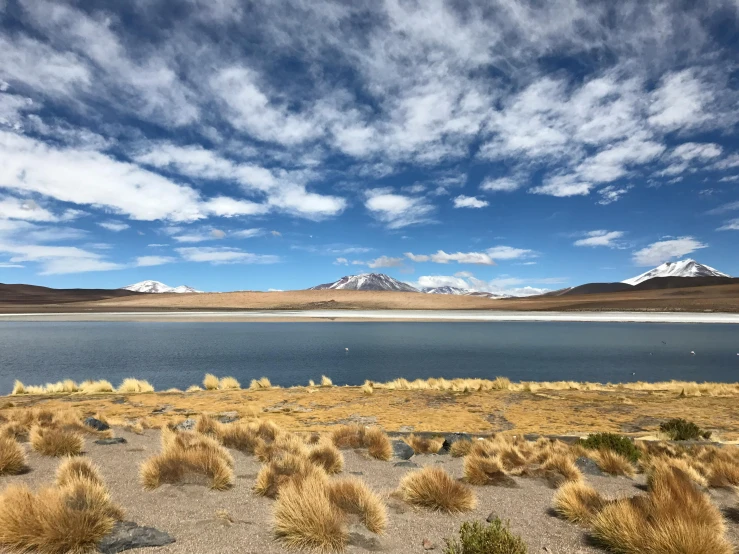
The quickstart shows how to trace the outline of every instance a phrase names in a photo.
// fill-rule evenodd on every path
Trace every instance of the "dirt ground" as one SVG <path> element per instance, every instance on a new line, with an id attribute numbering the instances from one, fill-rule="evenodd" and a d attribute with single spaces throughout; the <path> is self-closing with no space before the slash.
<path id="1" fill-rule="evenodd" d="M 230 491 L 216 492 L 199 485 L 163 486 L 153 491 L 144 490 L 138 480 L 139 464 L 159 450 L 159 432 L 152 429 L 139 436 L 116 428 L 116 434 L 128 440 L 126 444 L 100 446 L 87 439 L 85 455 L 99 465 L 114 500 L 126 510 L 126 519 L 169 532 L 177 541 L 166 547 L 131 550 L 132 553 L 151 554 L 217 553 L 266 554 L 286 552 L 273 538 L 271 520 L 273 501 L 256 496 L 251 492 L 260 464 L 255 458 L 234 451 L 236 484 Z M 422 541 L 427 538 L 436 545 L 435 552 L 442 552 L 444 538 L 454 535 L 464 520 L 484 520 L 492 513 L 510 522 L 511 529 L 526 541 L 530 553 L 579 554 L 603 552 L 589 544 L 584 530 L 552 516 L 550 509 L 554 491 L 544 480 L 516 478 L 516 488 L 490 487 L 474 487 L 478 502 L 478 508 L 470 513 L 451 516 L 415 509 L 389 496 L 405 473 L 414 469 L 394 466 L 394 461 L 384 462 L 368 459 L 360 452 L 344 451 L 345 469 L 339 476 L 358 475 L 387 500 L 389 523 L 385 535 L 377 537 L 365 531 L 353 537 L 348 553 L 375 551 L 402 554 L 424 551 Z M 29 452 L 31 472 L 24 475 L 0 478 L 0 489 L 12 482 L 25 482 L 35 488 L 51 481 L 59 460 Z M 587 480 L 601 492 L 612 497 L 639 495 L 645 478 L 606 477 L 587 476 Z M 456 478 L 462 477 L 462 460 L 443 455 L 416 455 L 411 460 L 420 466 L 440 465 Z M 711 491 L 715 501 L 722 509 L 736 506 L 736 497 L 728 491 Z M 739 545 L 739 523 L 728 520 L 729 537 Z"/>

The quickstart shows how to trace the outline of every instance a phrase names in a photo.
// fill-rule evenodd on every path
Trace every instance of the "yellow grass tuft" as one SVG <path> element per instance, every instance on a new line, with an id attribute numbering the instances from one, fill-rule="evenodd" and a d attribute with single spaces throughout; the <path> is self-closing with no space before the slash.
<path id="1" fill-rule="evenodd" d="M 16 421 L 12 421 L 0 427 L 0 438 L 8 438 L 20 442 L 28 442 L 30 429 L 28 424 L 26 424 Z"/>
<path id="2" fill-rule="evenodd" d="M 358 515 L 367 529 L 373 533 L 382 534 L 387 527 L 387 515 L 386 508 L 380 497 L 369 488 L 362 480 L 355 478 L 350 478 L 329 482 L 329 495 L 333 504 L 346 513 Z"/>
<path id="3" fill-rule="evenodd" d="M 255 494 L 272 498 L 276 497 L 287 483 L 293 481 L 301 481 L 310 476 L 325 480 L 327 480 L 327 476 L 324 470 L 311 462 L 303 456 L 283 452 L 261 468 L 254 486 Z"/>
<path id="4" fill-rule="evenodd" d="M 569 455 L 559 454 L 553 454 L 542 466 L 542 470 L 560 475 L 565 482 L 570 481 L 574 482 L 581 481 L 583 478 L 582 474 L 579 469 L 575 464 L 573 460 Z"/>
<path id="5" fill-rule="evenodd" d="M 369 381 L 365 381 L 361 388 L 363 394 L 368 395 L 372 395 L 374 392 L 373 384 Z"/>
<path id="6" fill-rule="evenodd" d="M 200 386 L 196 385 L 189 386 L 186 390 L 187 393 L 198 392 L 203 390 Z"/>
<path id="7" fill-rule="evenodd" d="M 218 388 L 221 390 L 238 390 L 242 388 L 238 380 L 233 377 L 224 377 L 219 380 Z"/>
<path id="8" fill-rule="evenodd" d="M 321 386 L 324 387 L 331 387 L 334 385 L 333 384 L 332 380 L 328 377 L 324 375 L 322 375 L 321 380 Z"/>
<path id="9" fill-rule="evenodd" d="M 387 435 L 379 427 L 366 427 L 358 425 L 344 425 L 333 429 L 331 438 L 335 446 L 339 448 L 367 448 L 370 456 L 378 460 L 387 461 L 392 457 L 392 445 Z"/>
<path id="10" fill-rule="evenodd" d="M 314 464 L 324 469 L 329 475 L 339 473 L 343 470 L 344 464 L 344 458 L 340 451 L 332 444 L 327 442 L 323 442 L 313 447 L 308 454 L 308 459 Z"/>
<path id="11" fill-rule="evenodd" d="M 80 457 L 69 457 L 63 461 L 57 469 L 55 484 L 60 487 L 81 479 L 87 480 L 100 485 L 104 484 L 98 467 L 87 459 Z"/>
<path id="12" fill-rule="evenodd" d="M 445 440 L 439 437 L 429 438 L 420 437 L 412 434 L 403 440 L 413 449 L 415 454 L 437 454 L 441 449 Z"/>
<path id="13" fill-rule="evenodd" d="M 35 425 L 30 429 L 29 438 L 32 449 L 42 455 L 55 457 L 81 455 L 84 445 L 84 440 L 82 436 L 75 432 L 56 427 L 43 427 Z"/>
<path id="14" fill-rule="evenodd" d="M 326 481 L 318 476 L 310 476 L 302 480 L 286 483 L 275 504 L 274 517 L 274 530 L 276 538 L 288 548 L 314 550 L 322 552 L 335 552 L 344 550 L 348 541 L 348 534 L 344 526 L 345 516 L 331 500 Z"/>
<path id="15" fill-rule="evenodd" d="M 27 392 L 26 388 L 23 383 L 19 380 L 15 380 L 13 389 L 11 394 L 14 395 L 20 395 L 27 394 Z"/>
<path id="16" fill-rule="evenodd" d="M 98 380 L 96 381 L 89 380 L 82 382 L 79 386 L 80 391 L 85 394 L 111 393 L 115 390 L 113 386 L 109 381 L 105 380 Z"/>
<path id="17" fill-rule="evenodd" d="M 198 433 L 218 438 L 222 436 L 225 426 L 212 415 L 202 414 L 198 417 L 195 428 Z"/>
<path id="18" fill-rule="evenodd" d="M 446 472 L 442 469 L 437 467 L 426 467 L 420 470 L 410 472 L 401 480 L 398 493 L 405 502 L 432 510 L 451 513 L 471 511 L 476 505 L 476 498 L 474 492 L 463 484 L 455 480 Z"/>
<path id="19" fill-rule="evenodd" d="M 125 378 L 117 390 L 118 393 L 147 393 L 154 392 L 154 388 L 148 381 L 131 378 Z"/>
<path id="20" fill-rule="evenodd" d="M 234 449 L 244 453 L 253 454 L 255 450 L 263 441 L 258 432 L 258 427 L 251 424 L 237 423 L 226 425 L 221 428 L 220 440 L 225 447 Z"/>
<path id="21" fill-rule="evenodd" d="M 496 457 L 489 458 L 475 455 L 470 455 L 465 457 L 463 467 L 465 479 L 470 484 L 482 486 L 500 484 L 507 480 L 507 476 L 500 458 Z"/>
<path id="22" fill-rule="evenodd" d="M 627 458 L 611 450 L 603 449 L 588 453 L 602 471 L 611 475 L 618 475 L 632 477 L 635 475 L 635 469 Z"/>
<path id="23" fill-rule="evenodd" d="M 308 450 L 306 445 L 298 436 L 288 433 L 281 433 L 271 442 L 260 442 L 254 451 L 255 456 L 262 462 L 268 462 L 283 453 L 288 453 L 303 457 L 308 456 Z"/>
<path id="24" fill-rule="evenodd" d="M 573 523 L 582 524 L 589 524 L 595 515 L 600 512 L 607 503 L 595 489 L 581 481 L 570 481 L 560 487 L 554 497 L 554 510 L 563 518 Z"/>
<path id="25" fill-rule="evenodd" d="M 255 378 L 251 381 L 249 389 L 254 390 L 266 389 L 273 388 L 270 381 L 267 377 L 263 377 L 257 380 Z"/>
<path id="26" fill-rule="evenodd" d="M 202 383 L 205 390 L 217 390 L 219 386 L 219 378 L 214 375 L 209 373 L 205 375 Z"/>
<path id="27" fill-rule="evenodd" d="M 449 452 L 452 457 L 463 457 L 469 454 L 472 448 L 473 443 L 469 440 L 456 440 L 451 446 Z"/>
<path id="28" fill-rule="evenodd" d="M 16 475 L 27 471 L 27 461 L 24 448 L 12 438 L 0 436 L 0 475 Z"/>
<path id="29" fill-rule="evenodd" d="M 688 460 L 675 458 L 655 458 L 650 461 L 646 469 L 647 479 L 647 485 L 652 486 L 654 481 L 655 475 L 669 471 L 669 468 L 675 468 L 681 472 L 687 479 L 701 487 L 709 487 L 708 479 L 698 472 Z"/>

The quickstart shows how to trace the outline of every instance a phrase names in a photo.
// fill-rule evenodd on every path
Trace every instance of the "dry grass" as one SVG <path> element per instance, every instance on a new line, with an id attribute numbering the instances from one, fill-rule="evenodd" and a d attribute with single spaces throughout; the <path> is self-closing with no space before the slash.
<path id="1" fill-rule="evenodd" d="M 205 375 L 202 383 L 204 390 L 217 390 L 219 386 L 219 378 L 214 375 L 209 373 Z"/>
<path id="2" fill-rule="evenodd" d="M 462 457 L 467 456 L 470 452 L 473 446 L 473 442 L 469 440 L 458 440 L 451 444 L 449 453 L 453 457 Z"/>
<path id="3" fill-rule="evenodd" d="M 285 484 L 275 504 L 274 515 L 274 530 L 276 538 L 288 548 L 316 550 L 322 552 L 338 552 L 344 550 L 348 541 L 348 534 L 344 526 L 345 516 L 331 500 L 326 480 L 318 476 L 312 475 L 300 480 L 293 480 Z"/>
<path id="4" fill-rule="evenodd" d="M 570 481 L 560 487 L 554 497 L 553 503 L 555 512 L 563 518 L 573 523 L 582 524 L 589 524 L 595 515 L 600 512 L 607 503 L 595 489 L 581 481 Z"/>
<path id="5" fill-rule="evenodd" d="M 26 472 L 28 468 L 26 455 L 24 448 L 12 438 L 0 436 L 0 475 L 15 475 Z"/>
<path id="6" fill-rule="evenodd" d="M 268 389 L 272 388 L 271 382 L 267 377 L 263 377 L 257 380 L 255 378 L 251 381 L 249 389 L 252 390 Z"/>
<path id="7" fill-rule="evenodd" d="M 583 478 L 582 474 L 570 455 L 560 454 L 553 455 L 543 464 L 541 469 L 545 471 L 554 473 L 562 477 L 565 482 L 577 482 L 582 480 Z"/>
<path id="8" fill-rule="evenodd" d="M 221 437 L 224 431 L 225 425 L 223 424 L 210 414 L 201 414 L 198 418 L 196 423 L 195 430 L 199 433 L 215 437 Z"/>
<path id="9" fill-rule="evenodd" d="M 708 496 L 697 489 L 685 473 L 679 469 L 668 465 L 655 468 L 651 479 L 648 496 L 618 500 L 604 507 L 592 520 L 592 534 L 598 542 L 616 552 L 642 554 L 672 554 L 676 553 L 703 554 L 732 554 L 733 548 L 725 536 L 725 529 L 721 513 Z"/>
<path id="10" fill-rule="evenodd" d="M 87 478 L 80 474 L 74 475 L 65 471 L 64 483 L 42 489 L 35 494 L 25 485 L 11 485 L 5 489 L 0 497 L 0 544 L 18 552 L 35 552 L 39 554 L 79 554 L 97 551 L 96 544 L 111 531 L 116 521 L 123 519 L 123 512 L 112 501 L 103 483 Z"/>
<path id="11" fill-rule="evenodd" d="M 80 479 L 87 480 L 100 485 L 104 484 L 99 468 L 90 461 L 81 457 L 69 457 L 63 461 L 57 469 L 55 484 L 61 487 Z"/>
<path id="12" fill-rule="evenodd" d="M 480 486 L 500 484 L 508 479 L 500 458 L 496 457 L 486 457 L 475 455 L 470 455 L 465 458 L 463 467 L 465 479 L 468 483 Z"/>
<path id="13" fill-rule="evenodd" d="M 258 433 L 258 428 L 252 424 L 236 423 L 225 425 L 221 428 L 220 440 L 225 447 L 234 449 L 247 454 L 254 454 L 255 449 L 263 442 Z"/>
<path id="14" fill-rule="evenodd" d="M 343 470 L 344 464 L 344 458 L 340 451 L 332 444 L 327 442 L 324 442 L 312 447 L 308 455 L 308 459 L 314 464 L 324 469 L 329 474 L 338 474 Z"/>
<path id="15" fill-rule="evenodd" d="M 327 475 L 323 469 L 317 466 L 305 457 L 288 453 L 283 453 L 262 467 L 257 477 L 254 487 L 255 494 L 271 498 L 275 498 L 286 484 L 293 481 L 301 481 L 309 477 L 327 480 Z"/>
<path id="16" fill-rule="evenodd" d="M 154 388 L 148 381 L 131 378 L 125 378 L 117 390 L 118 393 L 149 393 L 154 392 Z"/>
<path id="17" fill-rule="evenodd" d="M 368 395 L 372 395 L 374 392 L 373 384 L 369 381 L 365 381 L 361 388 L 363 394 Z"/>
<path id="18" fill-rule="evenodd" d="M 358 515 L 366 528 L 373 533 L 382 534 L 387 527 L 387 515 L 386 508 L 380 497 L 369 488 L 362 480 L 355 478 L 350 478 L 329 482 L 329 495 L 331 502 L 345 513 Z"/>
<path id="19" fill-rule="evenodd" d="M 658 474 L 669 470 L 669 468 L 675 468 L 678 470 L 693 483 L 701 487 L 708 487 L 708 479 L 694 468 L 694 467 L 688 460 L 680 458 L 652 458 L 646 467 L 647 485 L 650 486 L 653 484 L 654 476 Z"/>
<path id="20" fill-rule="evenodd" d="M 219 380 L 218 388 L 221 390 L 240 390 L 241 386 L 238 380 L 233 377 L 224 377 Z"/>
<path id="21" fill-rule="evenodd" d="M 324 387 L 331 387 L 334 385 L 333 384 L 332 380 L 328 377 L 324 375 L 322 375 L 321 380 L 321 386 Z"/>
<path id="22" fill-rule="evenodd" d="M 308 457 L 308 449 L 304 442 L 296 435 L 289 433 L 281 433 L 276 437 L 274 441 L 268 443 L 264 441 L 260 442 L 254 451 L 255 456 L 262 462 L 268 462 L 284 453 L 292 454 L 297 456 Z"/>
<path id="23" fill-rule="evenodd" d="M 367 448 L 370 456 L 378 460 L 387 461 L 392 457 L 392 445 L 387 435 L 380 429 L 376 427 L 366 427 L 358 425 L 343 425 L 333 430 L 331 438 L 335 446 L 339 448 Z"/>
<path id="24" fill-rule="evenodd" d="M 403 440 L 413 449 L 415 454 L 437 454 L 441 449 L 445 440 L 439 437 L 429 438 L 420 437 L 412 434 Z"/>
<path id="25" fill-rule="evenodd" d="M 196 385 L 192 385 L 188 387 L 185 392 L 187 393 L 200 392 L 203 390 L 200 386 Z"/>
<path id="26" fill-rule="evenodd" d="M 98 380 L 96 381 L 88 380 L 83 382 L 79 386 L 80 392 L 87 394 L 111 393 L 115 391 L 114 387 L 109 381 L 105 380 Z"/>
<path id="27" fill-rule="evenodd" d="M 19 442 L 28 442 L 30 429 L 29 425 L 16 421 L 12 421 L 0 427 L 0 438 L 9 438 Z"/>
<path id="28" fill-rule="evenodd" d="M 31 429 L 29 435 L 29 439 L 32 449 L 42 455 L 55 457 L 80 455 L 84 447 L 84 438 L 78 433 L 57 427 L 42 427 L 38 425 L 34 425 Z"/>
<path id="29" fill-rule="evenodd" d="M 407 503 L 432 510 L 450 513 L 471 511 L 476 505 L 476 498 L 474 492 L 463 484 L 455 480 L 446 472 L 442 469 L 437 467 L 427 467 L 420 470 L 410 472 L 404 476 L 400 483 L 398 494 Z"/>
<path id="30" fill-rule="evenodd" d="M 611 475 L 617 475 L 631 477 L 635 476 L 635 468 L 627 458 L 611 450 L 603 450 L 590 452 L 590 456 L 602 471 Z"/>

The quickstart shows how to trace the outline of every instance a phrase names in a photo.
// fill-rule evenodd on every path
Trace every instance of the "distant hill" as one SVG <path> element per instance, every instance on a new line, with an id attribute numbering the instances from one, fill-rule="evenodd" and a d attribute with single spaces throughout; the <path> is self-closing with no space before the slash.
<path id="1" fill-rule="evenodd" d="M 122 290 L 126 290 L 136 292 L 153 294 L 174 293 L 184 294 L 187 293 L 200 293 L 202 292 L 191 287 L 183 285 L 172 287 L 158 281 L 150 280 L 144 281 L 123 287 Z"/>
<path id="2" fill-rule="evenodd" d="M 667 262 L 655 268 L 635 277 L 623 281 L 623 283 L 636 286 L 643 282 L 656 278 L 671 277 L 696 278 L 711 277 L 719 277 L 726 278 L 731 277 L 707 265 L 701 264 L 690 258 L 674 262 Z"/>
<path id="3" fill-rule="evenodd" d="M 406 283 L 397 280 L 385 274 L 370 273 L 343 277 L 332 283 L 323 284 L 312 287 L 307 290 L 349 290 L 372 291 L 390 291 L 413 292 L 419 292 L 417 289 Z"/>
<path id="4" fill-rule="evenodd" d="M 51 304 L 77 302 L 91 301 L 139 295 L 135 292 L 119 289 L 56 289 L 38 286 L 22 284 L 0 284 L 0 304 Z"/>

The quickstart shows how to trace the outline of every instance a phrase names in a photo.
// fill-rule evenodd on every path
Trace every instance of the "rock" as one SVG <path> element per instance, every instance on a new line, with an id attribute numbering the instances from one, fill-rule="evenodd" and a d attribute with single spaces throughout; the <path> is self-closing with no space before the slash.
<path id="1" fill-rule="evenodd" d="M 542 552 L 546 553 L 550 553 L 551 554 L 553 552 L 548 547 L 544 546 L 542 549 Z"/>
<path id="2" fill-rule="evenodd" d="M 234 411 L 224 412 L 218 415 L 218 420 L 222 423 L 226 424 L 231 423 L 238 420 L 239 416 L 238 412 Z"/>
<path id="3" fill-rule="evenodd" d="M 188 430 L 186 431 L 193 430 L 195 427 L 197 422 L 194 418 L 189 418 L 174 426 L 174 430 L 179 431 Z"/>
<path id="4" fill-rule="evenodd" d="M 126 398 L 122 397 L 118 397 L 120 398 L 113 399 L 112 402 L 114 404 L 123 404 L 126 402 Z"/>
<path id="5" fill-rule="evenodd" d="M 349 526 L 349 544 L 370 551 L 383 551 L 383 546 L 380 540 L 363 526 L 358 524 L 353 524 Z"/>
<path id="6" fill-rule="evenodd" d="M 428 539 L 424 538 L 422 542 L 422 546 L 424 550 L 434 550 L 436 547 L 436 545 Z"/>
<path id="7" fill-rule="evenodd" d="M 401 440 L 392 440 L 393 454 L 393 458 L 404 460 L 408 460 L 414 455 L 414 451 L 408 444 Z"/>
<path id="8" fill-rule="evenodd" d="M 587 475 L 602 476 L 606 475 L 598 466 L 594 461 L 589 458 L 585 457 L 580 457 L 576 459 L 575 464 L 580 470 L 583 473 Z"/>
<path id="9" fill-rule="evenodd" d="M 488 516 L 487 515 L 486 522 L 491 523 L 498 519 L 500 519 L 499 518 L 495 512 L 491 512 Z"/>
<path id="10" fill-rule="evenodd" d="M 166 413 L 172 410 L 174 408 L 170 405 L 164 405 L 158 407 L 153 410 L 152 409 L 152 414 L 161 414 Z"/>
<path id="11" fill-rule="evenodd" d="M 353 475 L 359 476 L 363 476 L 365 474 L 361 471 L 350 471 L 349 473 Z"/>
<path id="12" fill-rule="evenodd" d="M 105 431 L 110 429 L 110 426 L 106 423 L 100 420 L 93 417 L 89 417 L 84 420 L 84 424 L 89 427 L 98 431 Z"/>
<path id="13" fill-rule="evenodd" d="M 471 440 L 470 434 L 462 433 L 453 433 L 445 436 L 444 442 L 441 451 L 438 453 L 448 453 L 452 445 L 456 442 L 462 440 Z"/>
<path id="14" fill-rule="evenodd" d="M 410 461 L 403 461 L 399 462 L 393 463 L 394 467 L 400 467 L 417 468 L 420 466 L 414 462 Z"/>
<path id="15" fill-rule="evenodd" d="M 98 550 L 104 554 L 113 554 L 136 548 L 163 546 L 175 542 L 174 538 L 166 533 L 150 527 L 142 527 L 133 522 L 124 521 L 116 523 L 111 533 L 98 544 Z"/>
<path id="16" fill-rule="evenodd" d="M 122 437 L 114 437 L 110 438 L 99 439 L 94 441 L 96 444 L 103 445 L 108 445 L 121 444 L 128 443 L 126 439 Z"/>

